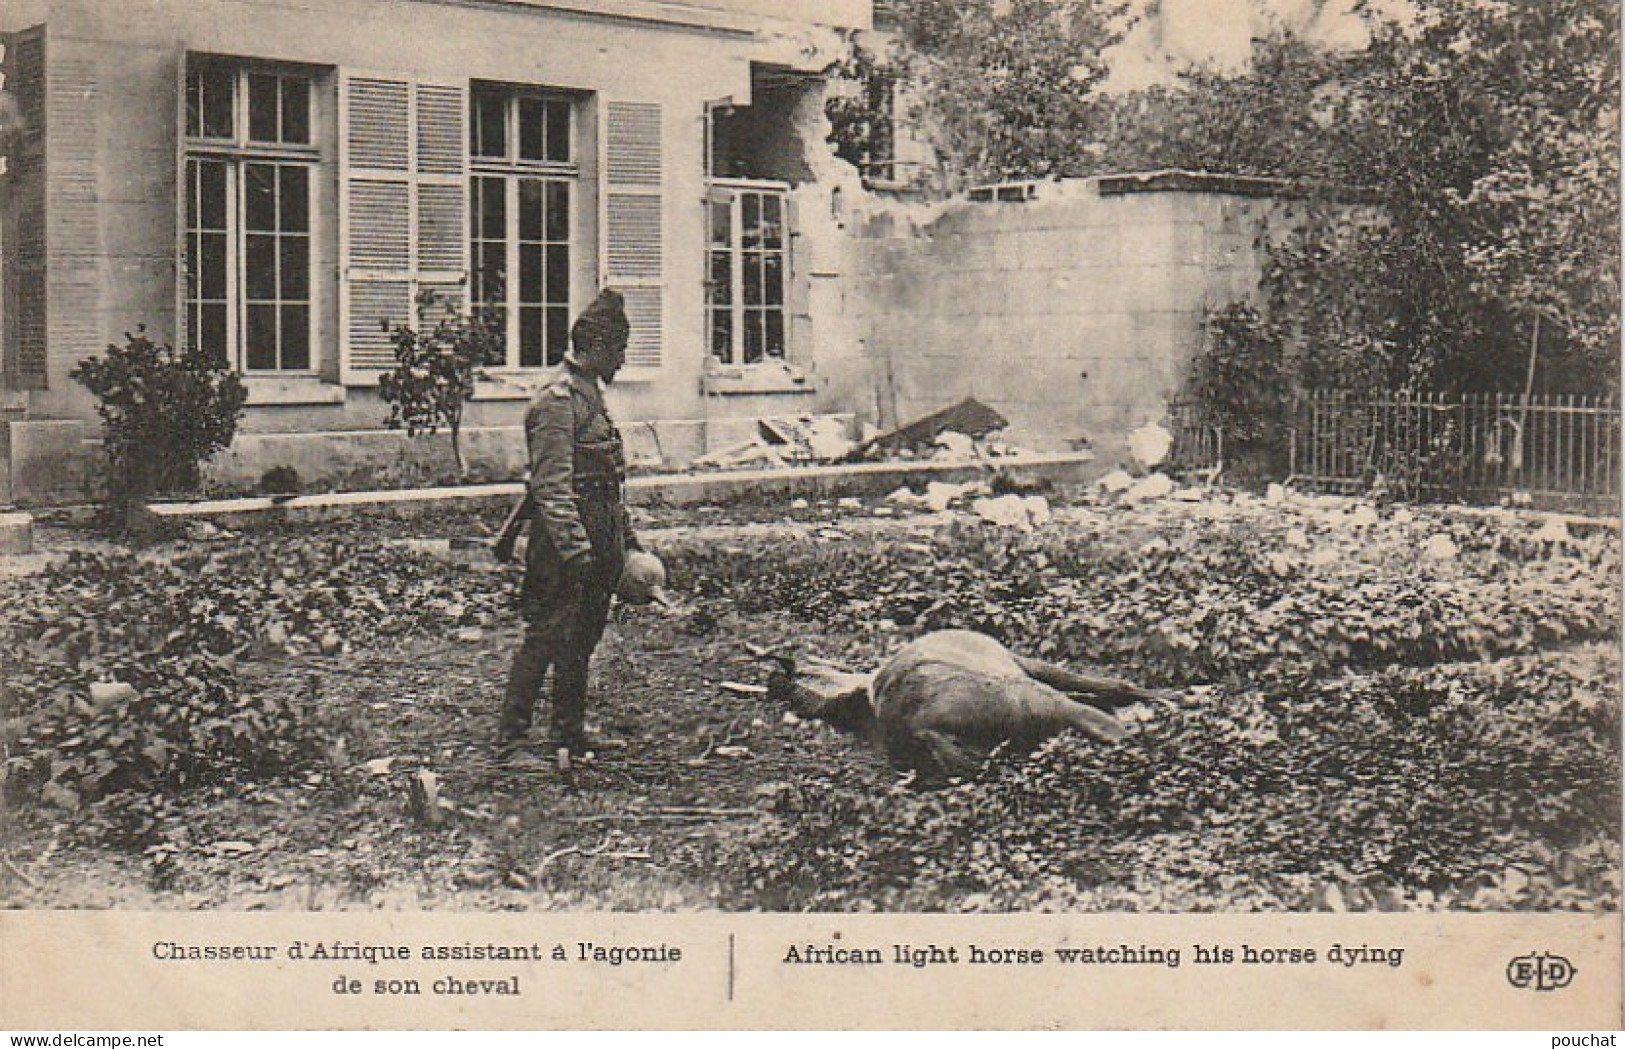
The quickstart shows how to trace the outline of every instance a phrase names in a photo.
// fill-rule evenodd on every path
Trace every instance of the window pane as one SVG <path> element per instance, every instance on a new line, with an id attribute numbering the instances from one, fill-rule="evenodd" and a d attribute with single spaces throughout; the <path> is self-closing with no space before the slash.
<path id="1" fill-rule="evenodd" d="M 480 310 L 481 316 L 491 325 L 492 329 L 499 337 L 493 340 L 488 350 L 484 363 L 492 367 L 501 367 L 506 365 L 506 309 L 494 306 Z"/>
<path id="2" fill-rule="evenodd" d="M 187 251 L 185 266 L 185 292 L 187 300 L 194 301 L 200 297 L 200 279 L 199 274 L 202 263 L 201 254 L 201 240 L 197 234 L 189 234 L 186 241 Z"/>
<path id="3" fill-rule="evenodd" d="M 246 367 L 251 370 L 275 369 L 276 365 L 276 338 L 277 308 L 272 305 L 249 305 L 245 311 L 247 320 L 246 343 Z"/>
<path id="4" fill-rule="evenodd" d="M 309 169 L 298 165 L 285 165 L 280 168 L 280 202 L 279 229 L 284 232 L 308 232 L 310 228 L 309 204 L 310 188 Z"/>
<path id="5" fill-rule="evenodd" d="M 746 310 L 744 316 L 744 350 L 743 361 L 747 364 L 760 362 L 763 356 L 764 336 L 762 314 L 756 310 Z"/>
<path id="6" fill-rule="evenodd" d="M 482 157 L 507 157 L 506 138 L 506 106 L 504 97 L 486 94 L 474 96 L 474 111 L 473 127 L 474 137 L 474 155 Z"/>
<path id="7" fill-rule="evenodd" d="M 201 136 L 203 119 L 202 112 L 202 78 L 198 70 L 192 69 L 187 72 L 186 83 L 186 114 L 185 135 L 192 137 Z"/>
<path id="8" fill-rule="evenodd" d="M 732 337 L 732 312 L 727 310 L 712 310 L 711 314 L 712 354 L 724 363 L 732 363 L 733 357 Z"/>
<path id="9" fill-rule="evenodd" d="M 552 307 L 547 310 L 547 349 L 546 364 L 555 365 L 562 361 L 569 344 L 569 313 L 567 307 Z"/>
<path id="10" fill-rule="evenodd" d="M 252 231 L 274 231 L 276 227 L 276 170 L 274 166 L 263 164 L 249 164 L 246 169 L 246 184 L 244 205 L 246 228 Z"/>
<path id="11" fill-rule="evenodd" d="M 261 142 L 277 142 L 280 129 L 279 98 L 279 78 L 273 75 L 261 74 L 249 74 L 248 79 L 249 134 L 252 141 Z"/>
<path id="12" fill-rule="evenodd" d="M 711 254 L 711 263 L 708 286 L 710 301 L 714 304 L 723 305 L 732 303 L 732 253 L 713 250 Z"/>
<path id="13" fill-rule="evenodd" d="M 475 301 L 486 303 L 502 303 L 506 296 L 506 260 L 504 247 L 499 244 L 483 244 L 476 250 Z"/>
<path id="14" fill-rule="evenodd" d="M 536 245 L 522 245 L 520 249 L 520 279 L 519 290 L 520 302 L 526 304 L 542 304 L 543 248 Z"/>
<path id="15" fill-rule="evenodd" d="M 770 310 L 765 312 L 766 328 L 765 349 L 767 356 L 781 359 L 785 357 L 785 333 L 784 316 L 781 310 Z"/>
<path id="16" fill-rule="evenodd" d="M 197 229 L 200 215 L 199 208 L 199 193 L 200 165 L 198 161 L 188 160 L 186 166 L 185 180 L 186 204 L 186 222 L 188 229 Z"/>
<path id="17" fill-rule="evenodd" d="M 762 254 L 755 252 L 744 253 L 741 262 L 743 273 L 743 303 L 748 306 L 755 306 L 763 303 L 762 264 Z"/>
<path id="18" fill-rule="evenodd" d="M 543 207 L 544 185 L 540 180 L 526 179 L 518 182 L 519 204 L 519 236 L 521 240 L 532 241 L 539 241 L 543 239 Z"/>
<path id="19" fill-rule="evenodd" d="M 764 291 L 764 301 L 770 305 L 782 305 L 784 301 L 784 285 L 783 256 L 779 254 L 769 254 L 763 258 L 764 273 L 763 277 Z"/>
<path id="20" fill-rule="evenodd" d="M 310 242 L 308 237 L 288 236 L 280 239 L 280 298 L 285 301 L 308 301 L 310 290 Z"/>
<path id="21" fill-rule="evenodd" d="M 494 240 L 501 240 L 506 238 L 506 197 L 504 180 L 496 178 L 482 178 L 477 180 L 477 185 L 481 187 L 480 216 L 480 232 L 483 237 Z"/>
<path id="22" fill-rule="evenodd" d="M 569 102 L 555 99 L 547 102 L 547 138 L 545 154 L 547 160 L 562 163 L 568 162 L 571 157 L 570 131 L 571 127 L 571 107 Z"/>
<path id="23" fill-rule="evenodd" d="M 225 230 L 227 213 L 226 166 L 221 162 L 205 161 L 200 163 L 199 182 L 201 228 L 211 230 Z"/>
<path id="24" fill-rule="evenodd" d="M 528 306 L 520 311 L 520 366 L 525 367 L 542 367 L 545 360 L 544 331 L 544 310 Z"/>
<path id="25" fill-rule="evenodd" d="M 742 195 L 741 234 L 741 245 L 746 248 L 757 248 L 761 246 L 760 224 L 761 218 L 760 195 L 752 193 Z"/>
<path id="26" fill-rule="evenodd" d="M 558 181 L 546 183 L 546 240 L 560 242 L 569 241 L 569 184 Z"/>
<path id="27" fill-rule="evenodd" d="M 534 98 L 522 98 L 518 100 L 519 155 L 522 159 L 539 160 L 551 159 L 546 156 L 546 113 L 545 104 L 542 100 Z"/>
<path id="28" fill-rule="evenodd" d="M 282 116 L 281 141 L 285 143 L 307 145 L 311 143 L 311 126 L 310 109 L 311 95 L 309 81 L 303 77 L 283 77 L 282 82 Z"/>
<path id="29" fill-rule="evenodd" d="M 277 298 L 276 254 L 277 238 L 269 235 L 251 235 L 246 238 L 245 281 L 248 299 L 259 301 L 271 301 Z"/>
<path id="30" fill-rule="evenodd" d="M 199 270 L 202 299 L 219 300 L 226 298 L 227 276 L 226 266 L 227 252 L 226 236 L 221 233 L 207 233 L 200 236 L 201 258 Z"/>
<path id="31" fill-rule="evenodd" d="M 761 200 L 762 212 L 762 230 L 764 246 L 771 249 L 780 249 L 783 245 L 783 230 L 781 201 L 779 197 L 764 194 Z"/>
<path id="32" fill-rule="evenodd" d="M 308 307 L 301 305 L 282 306 L 281 313 L 281 330 L 282 344 L 281 367 L 285 369 L 304 370 L 310 368 L 310 313 Z"/>
<path id="33" fill-rule="evenodd" d="M 214 66 L 200 71 L 200 84 L 202 100 L 202 136 L 210 138 L 234 138 L 233 100 L 236 77 L 233 71 Z"/>
<path id="34" fill-rule="evenodd" d="M 727 248 L 731 246 L 731 204 L 727 202 L 713 202 L 710 207 L 711 219 L 711 246 L 721 248 Z"/>
<path id="35" fill-rule="evenodd" d="M 551 304 L 568 305 L 570 285 L 569 270 L 569 248 L 563 245 L 551 245 L 546 248 L 546 265 L 544 291 L 545 301 Z"/>
<path id="36" fill-rule="evenodd" d="M 199 338 L 203 348 L 214 359 L 221 362 L 227 361 L 227 316 L 225 304 L 206 304 L 200 307 L 200 321 L 198 327 Z"/>

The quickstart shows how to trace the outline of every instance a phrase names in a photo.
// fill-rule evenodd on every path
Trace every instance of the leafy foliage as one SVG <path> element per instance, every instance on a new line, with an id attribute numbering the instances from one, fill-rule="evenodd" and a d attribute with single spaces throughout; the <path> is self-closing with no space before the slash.
<path id="1" fill-rule="evenodd" d="M 1282 334 L 1255 309 L 1245 303 L 1234 303 L 1213 312 L 1207 319 L 1208 341 L 1193 363 L 1189 391 L 1202 407 L 1210 423 L 1222 427 L 1227 439 L 1245 447 L 1278 437 L 1289 399 L 1288 370 Z"/>
<path id="2" fill-rule="evenodd" d="M 360 538 L 288 545 L 272 550 L 269 539 L 168 557 L 78 554 L 49 569 L 40 584 L 0 593 L 0 639 L 10 655 L 0 706 L 6 749 L 2 785 L 11 797 L 35 796 L 69 810 L 124 791 L 182 791 L 235 779 L 268 776 L 316 758 L 332 743 L 312 697 L 240 690 L 237 669 L 242 658 L 339 652 L 348 642 L 489 622 L 508 596 L 502 588 L 472 586 L 467 565 L 440 564 Z M 90 685 L 117 680 L 135 688 L 130 700 L 98 705 Z"/>
<path id="3" fill-rule="evenodd" d="M 1312 191 L 1271 236 L 1266 286 L 1270 316 L 1290 327 L 1301 349 L 1304 385 L 1503 389 L 1531 374 L 1540 389 L 1573 390 L 1617 385 L 1619 286 L 1618 130 L 1619 54 L 1617 5 L 1589 0 L 1518 0 L 1489 4 L 1468 0 L 1421 0 L 1414 25 L 1372 22 L 1372 44 L 1357 52 L 1335 55 L 1282 33 L 1257 42 L 1252 67 L 1233 77 L 1192 70 L 1177 87 L 1154 89 L 1107 102 L 1105 167 L 1174 167 L 1289 178 Z M 1351 191 L 1378 211 L 1348 207 Z"/>
<path id="4" fill-rule="evenodd" d="M 1584 909 L 1618 892 L 1618 845 L 1613 833 L 1620 797 L 1618 705 L 1595 705 L 1588 690 L 1610 685 L 1531 658 L 1477 667 L 1402 668 L 1291 691 L 1213 691 L 1146 725 L 1124 745 L 1104 749 L 1068 735 L 1051 741 L 1029 762 L 990 765 L 980 777 L 929 793 L 901 785 L 881 793 L 854 791 L 814 774 L 779 796 L 775 821 L 740 846 L 738 863 L 757 905 L 783 909 L 916 908 L 954 899 L 965 909 L 1407 909 L 1418 907 Z"/>
<path id="5" fill-rule="evenodd" d="M 855 146 L 884 114 L 878 112 L 885 96 L 872 88 L 887 81 L 907 80 L 911 111 L 899 115 L 928 138 L 938 157 L 938 178 L 947 189 L 979 181 L 1080 173 L 1079 164 L 1093 153 L 1093 90 L 1107 72 L 1100 54 L 1121 38 L 1121 21 L 1128 4 L 1112 0 L 913 0 L 898 7 L 903 47 L 888 55 L 857 54 L 843 70 L 864 87 L 830 110 L 836 142 L 850 159 Z"/>
<path id="6" fill-rule="evenodd" d="M 69 374 L 96 397 L 102 422 L 106 463 L 105 488 L 115 524 L 122 526 L 128 511 L 155 494 L 179 493 L 197 486 L 201 464 L 231 443 L 246 400 L 246 389 L 226 365 L 198 347 L 176 348 L 153 342 L 140 327 L 122 346 L 110 345 L 103 356 L 85 359 Z"/>
<path id="7" fill-rule="evenodd" d="M 430 291 L 419 298 L 420 326 L 396 325 L 390 332 L 396 360 L 395 369 L 379 378 L 379 395 L 391 408 L 385 424 L 392 429 L 404 426 L 411 437 L 421 433 L 435 434 L 442 425 L 448 429 L 459 478 L 469 473 L 460 441 L 464 407 L 472 397 L 483 366 L 501 358 L 501 334 L 493 319 L 483 315 L 464 317 L 449 303 L 443 303 Z M 437 303 L 443 310 L 431 328 L 422 328 Z"/>

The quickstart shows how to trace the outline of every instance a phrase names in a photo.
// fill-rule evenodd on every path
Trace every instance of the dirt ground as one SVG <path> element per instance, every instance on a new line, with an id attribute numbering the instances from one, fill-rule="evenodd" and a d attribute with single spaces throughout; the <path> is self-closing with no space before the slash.
<path id="1" fill-rule="evenodd" d="M 748 650 L 793 640 L 862 668 L 880 656 L 873 628 L 844 632 L 778 611 L 742 611 L 750 602 L 710 601 L 673 616 L 651 608 L 618 608 L 596 659 L 588 726 L 611 742 L 594 760 L 563 773 L 545 755 L 515 768 L 496 764 L 492 752 L 498 702 L 519 630 L 507 616 L 485 628 L 357 643 L 345 654 L 261 654 L 238 668 L 243 694 L 278 692 L 319 699 L 344 745 L 323 764 L 288 777 L 223 785 L 169 799 L 161 817 L 170 829 L 162 844 L 140 851 L 99 846 L 71 819 L 45 807 L 19 806 L 0 814 L 0 906 L 29 908 L 297 910 L 714 910 L 746 906 L 722 865 L 769 820 L 782 794 L 833 781 L 854 798 L 895 790 L 903 776 L 855 741 L 771 706 L 761 690 L 768 668 Z M 657 550 L 696 542 L 766 549 L 783 535 L 839 546 L 857 536 L 882 537 L 904 547 L 921 545 L 947 518 L 831 504 L 772 514 L 687 511 L 645 536 Z M 1552 659 L 1608 664 L 1607 679 L 1618 676 L 1617 642 L 1554 647 Z M 1155 514 L 1113 518 L 1115 542 L 1132 547 L 1156 533 Z M 445 536 L 446 521 L 374 525 L 391 538 Z M 426 819 L 412 786 L 429 782 L 439 798 Z M 62 532 L 42 545 L 84 545 L 83 535 Z M 1106 518 L 1085 512 L 1091 529 Z M 13 570 L 37 572 L 34 561 Z"/>

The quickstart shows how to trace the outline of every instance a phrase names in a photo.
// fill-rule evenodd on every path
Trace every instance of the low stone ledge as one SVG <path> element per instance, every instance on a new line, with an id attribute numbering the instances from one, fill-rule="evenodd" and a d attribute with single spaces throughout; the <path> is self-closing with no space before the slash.
<path id="1" fill-rule="evenodd" d="M 1097 471 L 1091 453 L 1077 452 L 1060 454 L 1035 454 L 969 461 L 941 462 L 868 463 L 706 473 L 637 476 L 628 481 L 628 502 L 634 505 L 675 506 L 726 502 L 747 496 L 765 495 L 792 497 L 882 495 L 904 485 L 922 486 L 931 481 L 956 482 L 1002 473 L 1022 479 L 1065 484 L 1087 482 Z M 246 498 L 152 505 L 151 511 L 159 517 L 185 519 L 319 521 L 341 518 L 355 512 L 413 514 L 439 507 L 454 507 L 485 502 L 510 503 L 524 490 L 520 482 L 422 489 Z"/>

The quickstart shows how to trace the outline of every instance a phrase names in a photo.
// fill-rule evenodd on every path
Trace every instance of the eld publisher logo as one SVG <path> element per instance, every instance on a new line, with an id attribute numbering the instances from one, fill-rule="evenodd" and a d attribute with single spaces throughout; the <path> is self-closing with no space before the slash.
<path id="1" fill-rule="evenodd" d="M 1568 987 L 1578 970 L 1565 958 L 1546 952 L 1515 957 L 1509 962 L 1506 972 L 1508 981 L 1516 988 L 1540 991 L 1552 991 Z"/>

